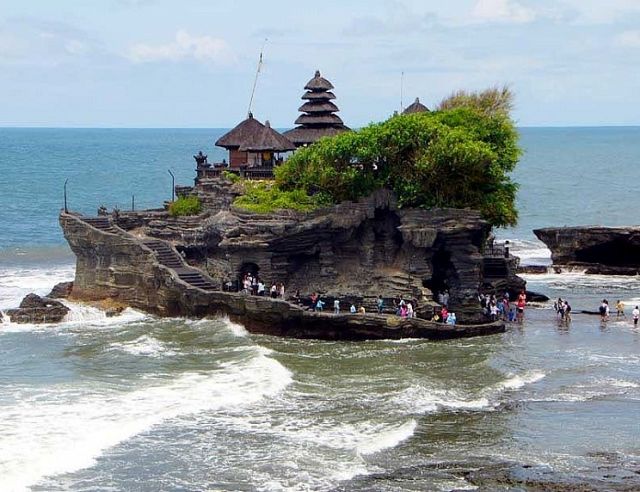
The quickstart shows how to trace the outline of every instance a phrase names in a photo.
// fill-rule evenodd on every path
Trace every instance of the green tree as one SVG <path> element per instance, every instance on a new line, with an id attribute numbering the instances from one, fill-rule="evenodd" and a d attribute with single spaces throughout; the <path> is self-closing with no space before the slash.
<path id="1" fill-rule="evenodd" d="M 402 207 L 438 207 L 471 208 L 479 210 L 486 219 L 496 226 L 514 225 L 517 221 L 515 202 L 517 186 L 509 177 L 521 154 L 516 128 L 509 115 L 512 97 L 507 88 L 474 93 L 460 92 L 445 100 L 438 111 L 395 116 L 383 122 L 371 124 L 361 130 L 343 133 L 331 138 L 325 138 L 310 146 L 300 149 L 275 171 L 276 181 L 270 192 L 271 197 L 254 195 L 238 201 L 251 200 L 256 207 L 266 211 L 270 206 L 260 207 L 259 203 L 274 202 L 273 193 L 304 192 L 299 197 L 306 207 L 361 198 L 384 186 L 394 191 Z M 280 203 L 290 202 L 288 198 Z"/>

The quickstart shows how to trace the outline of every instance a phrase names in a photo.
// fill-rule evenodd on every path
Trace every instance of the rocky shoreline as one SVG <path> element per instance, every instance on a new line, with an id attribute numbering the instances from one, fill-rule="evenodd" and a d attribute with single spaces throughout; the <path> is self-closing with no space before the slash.
<path id="1" fill-rule="evenodd" d="M 565 267 L 581 268 L 588 274 L 615 275 L 640 275 L 640 227 L 633 226 L 623 227 L 580 226 L 578 227 L 552 227 L 533 230 L 534 234 L 552 251 L 552 263 L 559 268 Z"/>

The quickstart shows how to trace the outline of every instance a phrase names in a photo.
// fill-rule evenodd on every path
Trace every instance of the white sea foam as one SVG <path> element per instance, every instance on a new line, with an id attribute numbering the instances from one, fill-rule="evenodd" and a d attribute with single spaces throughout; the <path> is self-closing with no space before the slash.
<path id="1" fill-rule="evenodd" d="M 551 252 L 541 241 L 509 239 L 510 250 L 514 255 L 519 257 L 523 265 L 551 265 Z"/>
<path id="2" fill-rule="evenodd" d="M 45 295 L 52 289 L 54 285 L 60 282 L 72 280 L 74 276 L 75 268 L 73 265 L 61 265 L 57 266 L 36 268 L 12 267 L 6 267 L 0 268 L 0 308 L 5 309 L 17 307 L 21 301 L 23 297 L 29 293 L 33 292 L 39 295 Z"/>
<path id="3" fill-rule="evenodd" d="M 442 409 L 470 411 L 486 409 L 490 407 L 490 403 L 488 399 L 483 397 L 470 400 L 464 398 L 450 390 L 431 388 L 419 384 L 407 387 L 396 394 L 392 399 L 394 405 L 404 409 L 407 413 L 416 413 L 420 414 L 436 412 Z"/>
<path id="4" fill-rule="evenodd" d="M 45 390 L 34 390 L 30 396 L 25 393 L 19 403 L 0 407 L 0 491 L 24 490 L 48 476 L 70 472 L 90 466 L 107 449 L 166 420 L 182 415 L 227 408 L 237 409 L 283 390 L 292 380 L 290 372 L 275 360 L 257 353 L 250 360 L 209 373 L 188 373 L 167 384 L 157 384 L 156 380 L 126 393 L 96 389 L 90 393 L 78 387 L 50 387 Z"/>
<path id="5" fill-rule="evenodd" d="M 172 350 L 159 340 L 148 335 L 144 335 L 131 341 L 111 344 L 111 349 L 120 350 L 129 354 L 137 356 L 156 357 L 171 356 L 176 355 L 176 351 Z"/>
<path id="6" fill-rule="evenodd" d="M 240 324 L 233 322 L 226 316 L 220 319 L 228 330 L 234 335 L 238 337 L 244 337 L 248 336 L 249 332 L 247 331 L 245 327 Z"/>
<path id="7" fill-rule="evenodd" d="M 538 371 L 531 371 L 521 375 L 512 375 L 505 380 L 501 382 L 496 385 L 497 389 L 512 390 L 520 389 L 526 385 L 534 383 L 543 379 L 546 375 L 545 373 Z"/>

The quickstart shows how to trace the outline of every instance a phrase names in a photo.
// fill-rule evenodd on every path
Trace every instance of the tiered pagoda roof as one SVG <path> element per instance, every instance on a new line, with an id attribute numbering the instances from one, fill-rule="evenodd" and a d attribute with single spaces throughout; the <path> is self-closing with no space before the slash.
<path id="1" fill-rule="evenodd" d="M 296 119 L 295 124 L 299 126 L 283 134 L 297 146 L 310 144 L 325 136 L 332 136 L 348 130 L 339 116 L 335 114 L 340 110 L 332 101 L 336 97 L 331 91 L 334 87 L 328 80 L 321 76 L 320 72 L 316 71 L 315 76 L 304 87 L 306 91 L 302 98 L 305 102 L 298 110 L 303 113 Z"/>
<path id="2" fill-rule="evenodd" d="M 407 114 L 423 112 L 430 112 L 430 111 L 424 104 L 420 103 L 419 99 L 420 98 L 416 97 L 415 101 L 404 110 L 402 114 Z"/>
<path id="3" fill-rule="evenodd" d="M 215 145 L 231 150 L 235 150 L 253 152 L 269 151 L 278 152 L 284 152 L 296 149 L 295 145 L 286 137 L 271 128 L 267 120 L 264 125 L 256 119 L 250 112 L 248 118 L 243 121 L 216 141 Z"/>

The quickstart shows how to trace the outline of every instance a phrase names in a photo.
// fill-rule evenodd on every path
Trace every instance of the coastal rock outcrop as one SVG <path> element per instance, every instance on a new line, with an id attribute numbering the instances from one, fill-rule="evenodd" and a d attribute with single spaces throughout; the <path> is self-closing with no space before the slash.
<path id="1" fill-rule="evenodd" d="M 13 323 L 32 323 L 36 324 L 45 323 L 56 323 L 62 321 L 69 311 L 67 307 L 59 301 L 46 297 L 41 297 L 31 292 L 23 299 L 18 308 L 6 310 L 6 314 Z"/>
<path id="2" fill-rule="evenodd" d="M 583 226 L 581 227 L 559 227 L 538 229 L 534 230 L 535 235 L 551 249 L 553 265 L 570 266 L 584 266 L 587 273 L 614 274 L 634 275 L 640 273 L 640 227 L 617 227 Z"/>
<path id="3" fill-rule="evenodd" d="M 378 335 L 385 330 L 386 317 L 376 320 L 368 315 L 364 318 L 315 316 L 296 304 L 236 294 L 246 273 L 259 276 L 268 286 L 277 282 L 286 285 L 286 297 L 305 300 L 315 291 L 328 303 L 339 300 L 345 310 L 352 304 L 374 313 L 378 297 L 383 297 L 387 313 L 391 313 L 394 299 L 403 298 L 412 302 L 420 319 L 393 329 L 389 334 L 410 333 L 432 316 L 438 293 L 449 291 L 449 310 L 455 312 L 460 323 L 470 325 L 485 321 L 478 302 L 478 292 L 482 289 L 519 289 L 524 283 L 515 274 L 517 259 L 505 253 L 494 255 L 485 251 L 491 227 L 476 211 L 455 209 L 400 209 L 392 192 L 380 190 L 365 199 L 344 203 L 307 213 L 287 211 L 266 214 L 250 213 L 233 207 L 207 208 L 198 216 L 174 217 L 162 210 L 124 212 L 93 218 L 62 212 L 60 222 L 65 236 L 77 258 L 76 276 L 71 295 L 78 300 L 109 299 L 156 314 L 198 316 L 220 312 L 240 317 L 257 331 L 269 330 L 300 337 L 325 334 L 324 338 L 337 338 L 349 332 L 352 339 L 362 338 L 366 325 L 375 326 Z M 223 204 L 228 202 L 210 195 L 209 202 Z M 340 327 L 341 335 L 330 335 L 332 327 Z M 194 193 L 206 193 L 197 181 Z M 207 193 L 216 193 L 218 188 L 207 186 Z M 487 275 L 487 264 L 492 264 L 493 274 Z"/>

